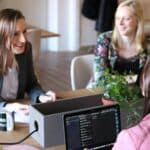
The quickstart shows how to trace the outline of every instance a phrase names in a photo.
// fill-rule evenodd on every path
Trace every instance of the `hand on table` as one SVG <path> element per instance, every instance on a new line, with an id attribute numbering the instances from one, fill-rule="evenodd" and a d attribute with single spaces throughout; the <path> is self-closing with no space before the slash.
<path id="1" fill-rule="evenodd" d="M 39 97 L 39 101 L 43 103 L 49 102 L 53 102 L 56 101 L 56 95 L 53 91 L 49 91 L 44 95 L 40 95 Z"/>
<path id="2" fill-rule="evenodd" d="M 138 76 L 136 75 L 127 75 L 124 77 L 125 79 L 128 83 L 129 84 L 131 84 L 136 83 Z"/>
<path id="3" fill-rule="evenodd" d="M 105 97 L 102 97 L 102 104 L 107 106 L 108 105 L 112 105 L 116 103 L 116 102 L 112 100 Z"/>

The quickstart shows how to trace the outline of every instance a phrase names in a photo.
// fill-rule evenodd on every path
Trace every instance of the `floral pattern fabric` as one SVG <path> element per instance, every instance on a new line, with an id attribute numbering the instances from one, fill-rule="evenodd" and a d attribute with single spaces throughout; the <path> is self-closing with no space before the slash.
<path id="1" fill-rule="evenodd" d="M 119 58 L 115 49 L 114 50 L 111 44 L 111 41 L 112 31 L 108 31 L 100 34 L 97 40 L 97 43 L 95 51 L 94 66 L 94 79 L 90 84 L 92 85 L 88 85 L 87 88 L 89 87 L 89 88 L 98 86 L 100 82 L 104 79 L 104 73 L 106 70 L 106 68 L 114 69 L 116 63 Z M 131 66 L 132 64 L 132 62 L 138 62 L 138 64 L 135 66 L 139 67 L 136 69 L 140 71 L 144 64 L 146 59 L 147 54 L 146 49 L 144 51 L 134 58 L 127 60 L 125 58 L 125 61 L 131 62 Z M 119 73 L 119 70 L 115 70 L 118 71 Z M 138 58 L 138 61 L 137 60 Z"/>

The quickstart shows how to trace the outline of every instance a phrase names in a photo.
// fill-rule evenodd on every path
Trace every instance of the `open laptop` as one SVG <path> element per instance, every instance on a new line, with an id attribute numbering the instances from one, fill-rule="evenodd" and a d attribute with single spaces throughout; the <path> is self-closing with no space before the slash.
<path id="1" fill-rule="evenodd" d="M 89 108 L 86 109 L 88 110 L 80 110 L 79 112 L 69 113 L 64 115 L 64 121 L 65 139 L 66 149 L 69 150 L 81 150 L 85 148 L 94 149 L 106 150 L 110 150 L 112 147 L 116 139 L 117 134 L 120 132 L 121 128 L 120 115 L 120 111 L 118 103 L 113 105 L 107 106 L 96 106 Z"/>

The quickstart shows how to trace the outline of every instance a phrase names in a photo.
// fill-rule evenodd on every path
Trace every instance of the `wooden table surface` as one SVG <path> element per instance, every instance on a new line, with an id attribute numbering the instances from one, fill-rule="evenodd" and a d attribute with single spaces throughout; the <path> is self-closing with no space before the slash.
<path id="1" fill-rule="evenodd" d="M 28 24 L 27 27 L 27 29 L 32 29 L 36 28 L 41 30 L 41 38 L 49 38 L 54 37 L 58 37 L 61 35 L 58 33 L 52 32 L 38 27 Z"/>
<path id="2" fill-rule="evenodd" d="M 7 132 L 5 131 L 0 131 L 0 137 L 1 135 L 0 142 L 0 143 L 5 142 L 14 142 L 18 141 L 22 139 L 27 135 L 28 135 L 29 131 L 29 127 L 28 124 L 18 123 L 15 124 L 15 129 L 12 131 Z M 65 91 L 59 92 L 58 91 L 57 96 L 65 98 L 69 98 L 83 96 L 91 95 L 95 94 L 102 93 L 102 89 L 95 89 L 91 90 L 87 89 L 80 89 L 82 90 L 70 91 Z M 37 148 L 41 150 L 65 150 L 65 145 L 60 145 L 52 147 L 46 148 L 45 149 L 40 146 L 39 144 L 34 138 L 30 137 L 21 144 L 27 144 Z M 0 150 L 4 148 L 5 146 L 0 145 Z"/>

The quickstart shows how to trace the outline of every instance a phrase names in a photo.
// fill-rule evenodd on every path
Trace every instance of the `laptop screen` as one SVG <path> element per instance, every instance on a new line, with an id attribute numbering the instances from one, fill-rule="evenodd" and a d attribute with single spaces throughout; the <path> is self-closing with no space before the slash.
<path id="1" fill-rule="evenodd" d="M 111 149 L 116 139 L 117 134 L 119 133 L 121 129 L 120 116 L 120 112 L 119 105 L 115 104 L 116 105 L 104 106 L 96 106 L 91 108 L 87 108 L 87 110 L 84 110 L 77 112 L 69 114 L 65 114 L 64 117 L 65 140 L 67 150 L 80 150 L 84 148 L 95 149 L 107 150 Z"/>

